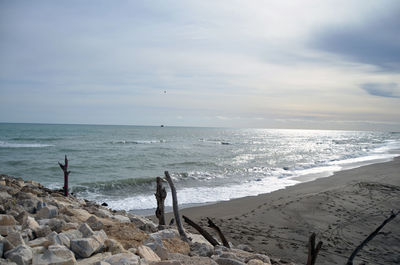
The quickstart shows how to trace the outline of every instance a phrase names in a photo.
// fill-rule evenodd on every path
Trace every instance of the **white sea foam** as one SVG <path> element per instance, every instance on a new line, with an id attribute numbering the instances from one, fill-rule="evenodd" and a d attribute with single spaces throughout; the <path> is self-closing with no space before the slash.
<path id="1" fill-rule="evenodd" d="M 274 191 L 280 189 L 300 183 L 299 181 L 288 179 L 280 179 L 273 177 L 270 178 L 266 178 L 258 181 L 256 180 L 237 185 L 213 187 L 198 187 L 184 188 L 177 191 L 180 204 L 184 205 L 191 204 L 224 201 L 247 196 L 253 196 Z M 104 200 L 108 204 L 110 208 L 118 210 L 124 210 L 151 209 L 156 207 L 156 202 L 153 194 L 149 195 L 142 195 L 115 200 Z M 172 206 L 172 201 L 171 196 L 167 196 L 165 203 L 166 206 Z"/>
<path id="2" fill-rule="evenodd" d="M 55 145 L 47 144 L 29 143 L 12 143 L 1 141 L 0 142 L 0 148 L 37 148 L 50 147 Z"/>

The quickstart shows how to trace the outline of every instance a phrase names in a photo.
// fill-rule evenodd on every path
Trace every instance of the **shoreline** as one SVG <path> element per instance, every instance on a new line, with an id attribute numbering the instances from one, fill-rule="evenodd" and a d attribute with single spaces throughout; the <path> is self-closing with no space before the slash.
<path id="1" fill-rule="evenodd" d="M 307 256 L 307 250 L 306 246 L 309 235 L 313 232 L 317 232 L 317 240 L 322 240 L 324 244 L 318 258 L 319 264 L 343 264 L 354 248 L 390 214 L 390 210 L 399 208 L 400 202 L 400 157 L 396 157 L 392 161 L 373 164 L 337 172 L 330 176 L 302 183 L 269 193 L 246 197 L 205 205 L 181 209 L 180 212 L 207 228 L 206 217 L 210 217 L 221 227 L 229 241 L 235 244 L 239 242 L 251 246 L 255 251 L 277 257 L 291 257 L 295 263 L 304 263 Z M 382 230 L 387 233 L 379 236 L 369 243 L 358 259 L 378 264 L 393 264 L 400 262 L 400 258 L 396 253 L 400 253 L 400 218 L 396 218 Z M 172 213 L 167 213 L 167 220 L 171 219 Z M 381 257 L 380 261 L 377 256 Z"/>

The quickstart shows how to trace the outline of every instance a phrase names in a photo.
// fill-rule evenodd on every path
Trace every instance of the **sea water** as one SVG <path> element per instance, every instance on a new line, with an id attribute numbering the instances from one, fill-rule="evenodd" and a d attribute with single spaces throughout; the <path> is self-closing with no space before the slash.
<path id="1" fill-rule="evenodd" d="M 50 188 L 63 188 L 63 174 L 57 162 L 64 162 L 64 155 L 68 156 L 70 173 L 69 180 L 69 188 L 79 197 L 100 202 L 106 202 L 111 208 L 138 211 L 155 208 L 155 177 L 164 175 L 164 171 L 169 171 L 178 191 L 179 202 L 182 206 L 200 203 L 207 203 L 266 193 L 305 181 L 330 175 L 334 172 L 367 164 L 387 161 L 399 155 L 400 143 L 400 134 L 391 132 L 308 130 L 250 129 L 169 127 L 81 125 L 19 124 L 10 124 L 2 123 L 0 127 L 0 173 L 35 180 Z M 171 205 L 171 196 L 167 196 L 166 204 Z"/>

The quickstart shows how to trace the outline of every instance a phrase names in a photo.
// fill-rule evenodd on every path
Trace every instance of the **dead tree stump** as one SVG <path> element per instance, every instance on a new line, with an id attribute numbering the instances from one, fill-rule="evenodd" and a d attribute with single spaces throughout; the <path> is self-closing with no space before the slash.
<path id="1" fill-rule="evenodd" d="M 61 169 L 63 170 L 64 174 L 64 185 L 63 189 L 64 193 L 64 196 L 68 196 L 68 177 L 70 173 L 70 171 L 68 171 L 68 160 L 66 154 L 65 157 L 65 163 L 64 165 L 59 162 L 58 163 Z"/>
<path id="2" fill-rule="evenodd" d="M 164 187 L 162 187 L 162 179 L 159 177 L 158 176 L 156 180 L 157 184 L 157 187 L 155 195 L 157 202 L 157 208 L 155 214 L 159 221 L 159 226 L 164 225 L 165 225 L 165 221 L 164 202 L 167 195 L 167 193 Z"/>
<path id="3" fill-rule="evenodd" d="M 183 228 L 179 214 L 179 210 L 178 206 L 177 195 L 176 190 L 168 171 L 165 171 L 165 177 L 168 182 L 171 189 L 172 198 L 173 202 L 173 207 L 174 215 L 176 222 L 177 228 L 182 240 L 186 242 L 189 242 L 189 240 Z"/>

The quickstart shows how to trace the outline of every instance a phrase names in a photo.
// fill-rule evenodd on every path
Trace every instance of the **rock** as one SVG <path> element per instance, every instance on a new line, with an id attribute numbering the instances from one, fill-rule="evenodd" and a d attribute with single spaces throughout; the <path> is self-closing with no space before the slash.
<path id="1" fill-rule="evenodd" d="M 81 238 L 83 237 L 82 233 L 78 230 L 74 229 L 72 230 L 68 230 L 61 233 L 59 234 L 62 234 L 66 236 L 71 240 Z"/>
<path id="2" fill-rule="evenodd" d="M 62 233 L 58 234 L 54 231 L 48 235 L 47 238 L 51 243 L 52 244 L 57 244 L 67 246 L 65 247 L 70 248 L 70 240 L 68 236 Z"/>
<path id="3" fill-rule="evenodd" d="M 6 238 L 12 245 L 17 246 L 22 245 L 20 244 L 25 244 L 25 242 L 22 237 L 20 233 L 18 232 L 10 232 L 7 236 Z"/>
<path id="4" fill-rule="evenodd" d="M 24 224 L 26 220 L 29 215 L 26 211 L 24 211 L 19 214 L 18 215 L 15 219 L 18 223 L 22 225 Z"/>
<path id="5" fill-rule="evenodd" d="M 12 198 L 12 194 L 11 196 L 8 192 L 4 191 L 0 191 L 0 201 L 3 202 L 4 202 Z"/>
<path id="6" fill-rule="evenodd" d="M 192 256 L 197 256 L 210 257 L 212 256 L 214 252 L 214 249 L 211 244 L 207 244 L 195 242 L 190 245 L 190 252 Z"/>
<path id="7" fill-rule="evenodd" d="M 30 247 L 25 245 L 19 245 L 19 246 L 11 250 L 7 251 L 4 255 L 4 257 L 18 264 L 19 265 L 27 265 L 31 263 L 32 261 L 32 251 Z"/>
<path id="8" fill-rule="evenodd" d="M 0 258 L 0 264 L 3 265 L 16 265 L 18 264 L 12 261 Z"/>
<path id="9" fill-rule="evenodd" d="M 53 218 L 54 219 L 50 219 L 48 223 L 49 226 L 52 231 L 57 231 L 55 232 L 60 233 L 63 229 L 65 227 L 66 223 L 65 221 L 61 219 Z"/>
<path id="10" fill-rule="evenodd" d="M 157 225 L 152 221 L 143 216 L 139 215 L 132 214 L 128 214 L 128 216 L 131 222 L 135 224 L 136 226 L 145 231 L 154 232 L 158 231 L 157 230 Z M 150 230 L 143 229 L 146 228 Z M 151 230 L 153 231 L 148 231 Z"/>
<path id="11" fill-rule="evenodd" d="M 1 242 L 3 246 L 3 253 L 4 253 L 14 248 L 15 248 L 15 246 L 11 244 L 8 240 L 4 238 L 4 239 L 1 240 Z"/>
<path id="12" fill-rule="evenodd" d="M 17 225 L 17 221 L 15 219 L 12 215 L 0 214 L 0 226 L 12 226 Z"/>
<path id="13" fill-rule="evenodd" d="M 67 247 L 59 245 L 50 245 L 48 249 L 42 254 L 36 254 L 33 256 L 33 260 L 32 265 L 73 265 L 77 264 L 76 261 L 75 257 L 72 251 L 70 251 Z"/>
<path id="14" fill-rule="evenodd" d="M 113 255 L 103 260 L 106 262 L 113 265 L 139 265 L 140 263 L 140 258 L 136 255 L 132 253 L 118 253 L 120 254 Z"/>
<path id="15" fill-rule="evenodd" d="M 175 260 L 163 260 L 165 261 L 153 262 L 149 264 L 151 265 L 185 265 L 179 261 Z"/>
<path id="16" fill-rule="evenodd" d="M 93 265 L 98 263 L 99 262 L 100 262 L 106 258 L 111 256 L 112 255 L 110 252 L 106 252 L 104 253 L 99 253 L 94 255 L 89 258 L 83 259 L 77 261 L 77 265 Z M 109 264 L 108 262 L 107 264 Z"/>
<path id="17" fill-rule="evenodd" d="M 101 218 L 112 218 L 113 216 L 108 210 L 99 208 L 100 209 L 96 209 L 98 210 L 94 212 L 95 215 Z"/>
<path id="18" fill-rule="evenodd" d="M 28 199 L 23 199 L 18 201 L 18 204 L 26 211 L 32 214 L 34 214 L 37 210 L 36 206 L 38 201 L 38 199 L 36 198 L 26 198 Z"/>
<path id="19" fill-rule="evenodd" d="M 188 243 L 183 241 L 179 238 L 168 238 L 166 239 L 162 239 L 163 244 L 166 249 L 171 253 L 178 253 L 182 254 L 187 255 L 190 253 L 190 247 Z"/>
<path id="20" fill-rule="evenodd" d="M 235 247 L 238 249 L 243 250 L 249 252 L 253 252 L 253 249 L 249 246 L 244 244 L 240 244 Z"/>
<path id="21" fill-rule="evenodd" d="M 5 236 L 6 236 L 10 233 L 16 231 L 15 226 L 0 226 L 0 235 Z"/>
<path id="22" fill-rule="evenodd" d="M 141 257 L 145 259 L 146 261 L 151 262 L 161 261 L 161 258 L 150 248 L 144 245 L 142 245 L 138 247 L 137 254 Z"/>
<path id="23" fill-rule="evenodd" d="M 126 251 L 120 242 L 117 241 L 113 239 L 106 239 L 104 243 L 105 249 L 107 252 L 111 252 L 112 254 L 116 254 L 126 252 Z M 136 253 L 136 248 L 134 252 L 131 253 Z"/>
<path id="24" fill-rule="evenodd" d="M 63 231 L 73 230 L 78 229 L 79 225 L 78 223 L 69 222 L 67 223 L 66 223 L 65 227 L 64 225 Z"/>
<path id="25" fill-rule="evenodd" d="M 52 231 L 48 225 L 40 225 L 39 227 L 34 230 L 33 230 L 36 236 L 39 237 L 45 237 L 51 233 Z"/>
<path id="26" fill-rule="evenodd" d="M 90 227 L 92 230 L 97 231 L 102 229 L 104 225 L 103 224 L 96 216 L 93 215 L 87 219 L 86 222 Z"/>
<path id="27" fill-rule="evenodd" d="M 139 229 L 141 229 L 143 231 L 151 233 L 157 232 L 159 229 L 158 230 L 157 226 L 153 226 L 152 224 L 145 224 L 139 227 Z"/>
<path id="28" fill-rule="evenodd" d="M 36 246 L 38 247 L 34 247 L 30 248 L 32 249 L 33 256 L 37 254 L 42 254 L 46 251 L 48 247 L 40 246 Z"/>
<path id="29" fill-rule="evenodd" d="M 206 257 L 196 257 L 198 256 L 192 257 L 176 253 L 170 253 L 168 259 L 171 260 L 176 260 L 186 265 L 218 265 L 215 261 L 210 258 Z"/>
<path id="30" fill-rule="evenodd" d="M 84 223 L 82 223 L 79 227 L 78 229 L 82 234 L 84 237 L 89 237 L 93 235 L 94 233 L 93 231 L 88 224 Z"/>
<path id="31" fill-rule="evenodd" d="M 162 239 L 175 238 L 179 237 L 179 234 L 177 230 L 171 229 L 164 229 L 166 230 L 162 230 L 155 233 L 150 234 L 148 238 L 146 239 L 145 244 L 148 243 L 156 242 L 160 244 L 162 244 Z"/>
<path id="32" fill-rule="evenodd" d="M 21 233 L 21 235 L 25 242 L 27 242 L 34 239 L 33 231 L 30 229 L 24 229 Z"/>
<path id="33" fill-rule="evenodd" d="M 161 244 L 158 244 L 154 242 L 152 243 L 147 243 L 146 246 L 147 246 L 153 250 L 161 259 L 162 260 L 167 260 L 168 258 L 168 254 L 169 254 L 167 249 Z"/>
<path id="34" fill-rule="evenodd" d="M 102 230 L 98 231 L 96 231 L 92 236 L 92 238 L 96 239 L 99 243 L 103 245 L 105 241 L 106 240 L 108 239 L 107 234 Z"/>
<path id="35" fill-rule="evenodd" d="M 245 264 L 250 265 L 266 265 L 270 263 L 265 263 L 262 261 L 258 259 L 252 259 L 250 260 Z"/>
<path id="36" fill-rule="evenodd" d="M 27 245 L 31 247 L 32 248 L 40 246 L 48 248 L 47 247 L 52 243 L 48 238 L 44 237 L 40 237 L 28 242 Z"/>
<path id="37" fill-rule="evenodd" d="M 3 242 L 0 242 L 0 258 L 3 256 L 4 244 Z"/>
<path id="38" fill-rule="evenodd" d="M 96 262 L 92 265 L 112 265 L 110 263 L 103 261 L 99 261 L 97 262 Z"/>
<path id="39" fill-rule="evenodd" d="M 222 265 L 244 265 L 246 264 L 242 262 L 234 259 L 228 258 L 219 258 L 218 256 L 215 260 L 217 264 Z"/>
<path id="40" fill-rule="evenodd" d="M 85 258 L 89 257 L 103 246 L 100 242 L 93 238 L 82 238 L 78 239 L 74 239 L 70 241 L 70 249 L 81 258 Z"/>
<path id="41" fill-rule="evenodd" d="M 259 254 L 253 254 L 253 255 L 246 257 L 244 261 L 247 263 L 251 260 L 254 259 L 260 260 L 264 263 L 271 264 L 271 261 L 269 257 L 265 255 Z"/>
<path id="42" fill-rule="evenodd" d="M 45 202 L 39 201 L 38 201 L 36 205 L 36 207 L 37 211 L 38 211 L 47 205 Z"/>
<path id="43" fill-rule="evenodd" d="M 130 221 L 129 217 L 128 217 L 121 215 L 114 215 L 112 218 L 119 221 L 119 222 L 124 223 L 129 223 Z"/>
<path id="44" fill-rule="evenodd" d="M 54 206 L 50 205 L 42 207 L 38 212 L 37 215 L 38 220 L 39 219 L 50 219 L 56 217 L 58 214 L 58 208 Z"/>
<path id="45" fill-rule="evenodd" d="M 28 228 L 32 230 L 33 231 L 34 231 L 39 228 L 39 225 L 36 220 L 32 217 L 31 216 L 27 216 L 22 225 L 23 228 Z"/>

